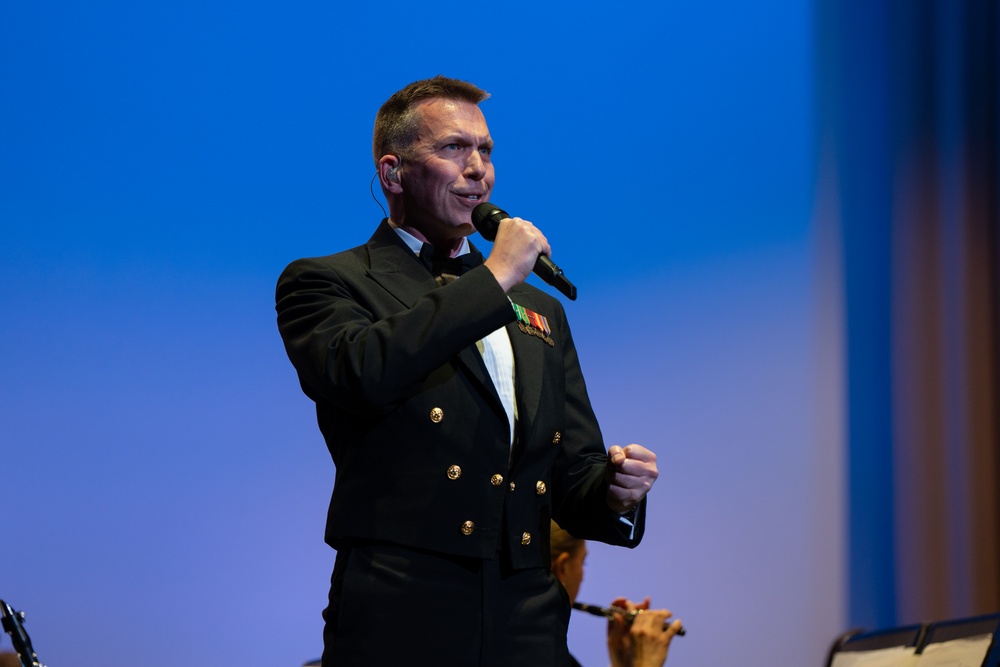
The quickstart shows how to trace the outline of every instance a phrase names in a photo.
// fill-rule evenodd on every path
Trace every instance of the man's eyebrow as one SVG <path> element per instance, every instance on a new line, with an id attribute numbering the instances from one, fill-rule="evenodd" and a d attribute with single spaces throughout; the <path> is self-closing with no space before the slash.
<path id="1" fill-rule="evenodd" d="M 444 135 L 438 139 L 438 143 L 442 144 L 453 143 L 461 143 L 471 145 L 487 146 L 492 147 L 494 143 L 492 138 L 488 136 L 482 139 L 476 139 L 460 132 L 456 132 Z"/>

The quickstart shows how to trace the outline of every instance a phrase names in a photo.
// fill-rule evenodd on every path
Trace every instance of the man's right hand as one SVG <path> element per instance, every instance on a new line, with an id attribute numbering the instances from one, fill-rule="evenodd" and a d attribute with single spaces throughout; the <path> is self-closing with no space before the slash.
<path id="1" fill-rule="evenodd" d="M 492 249 L 484 264 L 493 274 L 505 292 L 515 285 L 524 282 L 533 269 L 540 254 L 551 254 L 551 249 L 547 240 L 540 230 L 530 222 L 521 218 L 505 218 L 499 225 Z"/>

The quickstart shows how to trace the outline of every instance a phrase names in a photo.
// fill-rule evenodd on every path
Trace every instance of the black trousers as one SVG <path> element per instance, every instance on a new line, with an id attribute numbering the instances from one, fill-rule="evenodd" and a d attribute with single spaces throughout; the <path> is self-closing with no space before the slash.
<path id="1" fill-rule="evenodd" d="M 566 592 L 547 568 L 516 570 L 504 566 L 502 556 L 488 560 L 447 556 L 384 543 L 362 543 L 338 549 L 325 618 L 323 667 L 352 667 L 373 665 L 459 667 L 565 666 L 570 664 L 565 641 L 571 607 Z"/>

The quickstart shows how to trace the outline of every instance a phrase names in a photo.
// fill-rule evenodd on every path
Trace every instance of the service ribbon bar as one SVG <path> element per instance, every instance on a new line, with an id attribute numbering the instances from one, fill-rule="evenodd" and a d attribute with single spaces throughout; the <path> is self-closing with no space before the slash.
<path id="1" fill-rule="evenodd" d="M 516 315 L 519 329 L 524 333 L 538 337 L 547 343 L 550 347 L 554 346 L 554 340 L 550 337 L 551 331 L 547 321 L 547 318 L 518 304 L 511 302 Z"/>

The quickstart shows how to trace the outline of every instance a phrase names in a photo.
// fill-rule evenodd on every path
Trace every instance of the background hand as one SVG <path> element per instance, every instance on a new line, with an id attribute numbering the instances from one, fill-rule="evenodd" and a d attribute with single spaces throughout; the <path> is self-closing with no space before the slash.
<path id="1" fill-rule="evenodd" d="M 621 615 L 616 615 L 613 619 L 609 619 L 608 623 L 607 638 L 608 651 L 612 667 L 632 667 L 632 641 L 630 635 L 630 626 Z M 643 609 L 648 609 L 650 601 L 648 597 L 641 603 L 637 604 L 623 597 L 619 597 L 612 602 L 610 606 L 623 608 L 628 610 Z"/>
<path id="2" fill-rule="evenodd" d="M 650 600 L 647 596 L 642 603 L 636 604 L 624 598 L 616 598 L 611 605 L 630 610 L 640 610 L 631 624 L 627 624 L 621 615 L 609 621 L 607 642 L 612 667 L 661 667 L 666 662 L 670 642 L 682 626 L 681 620 L 676 619 L 668 625 L 667 621 L 672 617 L 672 613 L 665 609 L 649 610 Z"/>

